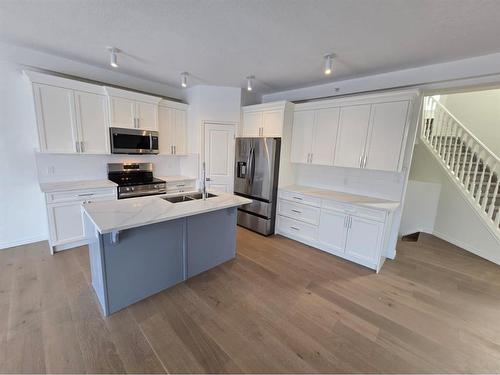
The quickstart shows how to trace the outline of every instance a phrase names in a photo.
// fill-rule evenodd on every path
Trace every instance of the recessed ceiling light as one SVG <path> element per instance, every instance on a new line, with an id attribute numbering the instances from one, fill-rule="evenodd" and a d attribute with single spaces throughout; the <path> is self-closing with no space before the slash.
<path id="1" fill-rule="evenodd" d="M 117 68 L 119 67 L 117 59 L 117 54 L 121 52 L 118 48 L 113 47 L 109 47 L 107 48 L 110 53 L 110 66 L 114 67 L 112 68 Z"/>
<path id="2" fill-rule="evenodd" d="M 329 75 L 332 73 L 333 69 L 333 59 L 334 55 L 332 54 L 328 54 L 324 56 L 324 73 L 325 75 Z"/>
<path id="3" fill-rule="evenodd" d="M 181 73 L 181 86 L 184 88 L 186 88 L 188 83 L 188 75 L 190 75 L 186 72 L 182 72 L 184 73 Z"/>
<path id="4" fill-rule="evenodd" d="M 255 78 L 255 76 L 251 75 L 246 77 L 247 81 L 247 91 L 252 91 L 253 89 L 253 81 Z"/>

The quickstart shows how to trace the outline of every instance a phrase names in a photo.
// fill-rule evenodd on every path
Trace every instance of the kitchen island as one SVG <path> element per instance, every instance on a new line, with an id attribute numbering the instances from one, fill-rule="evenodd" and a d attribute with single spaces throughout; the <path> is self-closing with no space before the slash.
<path id="1" fill-rule="evenodd" d="M 172 203 L 159 196 L 144 197 L 111 201 L 83 204 L 85 232 L 88 241 L 92 281 L 92 285 L 96 293 L 104 314 L 109 315 L 130 305 L 231 259 L 235 257 L 236 247 L 236 210 L 238 206 L 252 202 L 248 199 L 225 193 L 218 193 L 215 197 Z"/>

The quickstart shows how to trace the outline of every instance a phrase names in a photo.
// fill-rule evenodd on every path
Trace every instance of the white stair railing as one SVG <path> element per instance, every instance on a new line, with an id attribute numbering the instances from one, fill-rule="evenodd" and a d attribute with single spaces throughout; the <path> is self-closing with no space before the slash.
<path id="1" fill-rule="evenodd" d="M 424 102 L 424 112 L 422 117 L 421 138 L 462 191 L 473 206 L 485 220 L 488 226 L 494 230 L 498 237 L 500 233 L 500 180 L 499 176 L 500 166 L 500 159 L 479 140 L 439 102 L 432 97 L 425 97 Z"/>

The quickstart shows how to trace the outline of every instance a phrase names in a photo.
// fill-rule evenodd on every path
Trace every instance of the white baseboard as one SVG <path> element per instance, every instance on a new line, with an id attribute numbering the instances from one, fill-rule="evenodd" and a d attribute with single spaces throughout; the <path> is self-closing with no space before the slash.
<path id="1" fill-rule="evenodd" d="M 443 233 L 437 231 L 433 231 L 429 233 L 441 239 L 461 248 L 470 252 L 478 256 L 488 260 L 499 265 L 500 265 L 500 256 L 496 256 L 486 255 L 482 253 L 469 244 L 459 240 L 457 240 Z"/>
<path id="2" fill-rule="evenodd" d="M 0 243 L 0 249 L 5 249 L 18 246 L 25 245 L 31 243 L 43 241 L 47 241 L 48 240 L 47 236 L 35 236 L 37 237 L 26 238 L 14 241 L 8 242 L 4 242 Z"/>

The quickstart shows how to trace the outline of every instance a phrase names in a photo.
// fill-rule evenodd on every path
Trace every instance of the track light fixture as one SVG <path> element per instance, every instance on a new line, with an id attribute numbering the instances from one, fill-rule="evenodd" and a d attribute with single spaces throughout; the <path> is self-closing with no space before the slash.
<path id="1" fill-rule="evenodd" d="M 253 81 L 255 78 L 255 76 L 251 75 L 246 77 L 247 81 L 247 91 L 252 91 L 253 89 Z"/>
<path id="2" fill-rule="evenodd" d="M 333 61 L 334 55 L 332 54 L 328 54 L 324 56 L 324 73 L 325 75 L 329 75 L 332 73 L 333 67 Z"/>
<path id="3" fill-rule="evenodd" d="M 182 74 L 181 72 L 181 84 L 182 88 L 186 88 L 188 84 L 188 78 L 189 74 L 187 72 L 183 72 Z"/>
<path id="4" fill-rule="evenodd" d="M 110 52 L 110 66 L 114 68 L 118 68 L 119 67 L 117 59 L 117 54 L 121 52 L 118 48 L 114 47 L 108 47 L 108 51 Z"/>

